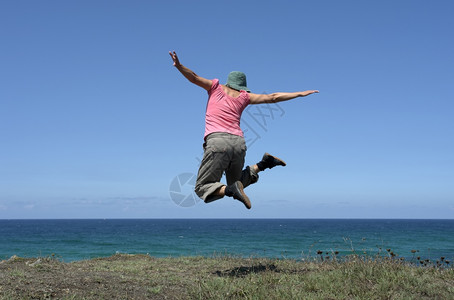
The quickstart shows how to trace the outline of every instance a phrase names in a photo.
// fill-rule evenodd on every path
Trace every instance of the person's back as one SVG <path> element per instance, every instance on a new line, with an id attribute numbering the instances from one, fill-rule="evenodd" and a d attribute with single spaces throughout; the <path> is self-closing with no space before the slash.
<path id="1" fill-rule="evenodd" d="M 229 86 L 221 85 L 222 88 L 226 94 L 233 98 L 237 98 L 240 94 L 240 91 L 238 91 L 228 87 Z"/>
<path id="2" fill-rule="evenodd" d="M 227 133 L 242 137 L 244 136 L 242 129 L 241 131 L 240 123 L 242 112 L 250 102 L 249 94 L 245 90 L 237 91 L 225 86 L 221 85 L 218 79 L 213 79 L 211 88 L 208 92 L 209 98 L 207 104 L 205 116 L 205 128 L 204 139 L 206 139 L 210 134 L 218 132 Z"/>
<path id="3" fill-rule="evenodd" d="M 264 154 L 261 161 L 244 169 L 244 160 L 247 148 L 240 125 L 241 114 L 248 104 L 272 103 L 289 100 L 299 97 L 304 97 L 319 91 L 313 90 L 286 93 L 258 94 L 251 93 L 247 86 L 245 73 L 233 70 L 228 76 L 226 85 L 221 85 L 218 79 L 209 80 L 200 76 L 181 64 L 175 52 L 169 52 L 173 61 L 173 65 L 191 82 L 205 89 L 209 95 L 205 118 L 204 155 L 200 165 L 195 188 L 195 193 L 207 203 L 211 202 L 226 196 L 239 200 L 250 210 L 251 206 L 249 198 L 244 192 L 244 188 L 258 181 L 258 173 L 276 166 L 286 166 L 285 162 L 278 158 L 267 153 Z M 220 182 L 224 172 L 227 180 L 227 185 Z"/>

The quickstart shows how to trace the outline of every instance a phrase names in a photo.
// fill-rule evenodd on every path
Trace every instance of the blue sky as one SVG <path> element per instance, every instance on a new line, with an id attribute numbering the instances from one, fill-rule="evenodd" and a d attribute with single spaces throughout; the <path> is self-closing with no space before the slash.
<path id="1" fill-rule="evenodd" d="M 454 85 L 454 18 L 454 2 L 449 1 L 65 1 L 1 1 L 0 6 L 0 219 L 21 218 L 454 218 L 454 109 L 452 89 Z M 196 201 L 187 207 L 175 204 L 172 191 L 192 200 L 190 183 L 178 190 L 178 178 L 185 180 L 196 174 L 202 153 L 206 92 L 186 81 L 172 65 L 168 50 L 176 50 L 182 63 L 204 77 L 225 80 L 231 70 L 241 70 L 247 74 L 249 87 L 256 93 L 318 89 L 321 93 L 272 106 L 250 106 L 243 116 L 242 124 L 248 141 L 247 165 L 256 163 L 266 151 L 281 157 L 289 165 L 261 173 L 259 182 L 246 190 L 252 202 L 252 210 L 247 210 L 237 201 L 227 198 L 208 204 Z"/>

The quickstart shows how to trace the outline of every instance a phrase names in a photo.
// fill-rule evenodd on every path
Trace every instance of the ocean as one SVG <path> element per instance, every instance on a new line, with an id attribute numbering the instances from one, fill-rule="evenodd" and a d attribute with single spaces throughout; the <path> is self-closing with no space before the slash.
<path id="1" fill-rule="evenodd" d="M 117 253 L 138 254 L 146 254 L 156 257 L 205 256 L 231 255 L 246 257 L 260 257 L 302 259 L 318 256 L 317 251 L 330 255 L 336 252 L 339 257 L 351 254 L 388 256 L 390 252 L 411 261 L 418 257 L 434 260 L 443 257 L 452 261 L 454 257 L 454 220 L 336 219 L 104 219 L 71 219 L 69 220 L 0 220 L 0 261 L 15 255 L 22 257 L 43 257 L 52 256 L 66 262 L 109 256 Z"/>

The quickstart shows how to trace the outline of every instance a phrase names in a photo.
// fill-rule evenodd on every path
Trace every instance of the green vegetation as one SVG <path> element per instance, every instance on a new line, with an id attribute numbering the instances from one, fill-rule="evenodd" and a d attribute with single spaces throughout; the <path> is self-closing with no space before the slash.
<path id="1" fill-rule="evenodd" d="M 446 264 L 442 265 L 432 264 L 428 265 L 410 264 L 399 259 L 387 258 L 371 258 L 351 256 L 341 260 L 321 258 L 297 261 L 288 259 L 242 258 L 224 256 L 207 258 L 203 257 L 180 257 L 156 258 L 145 255 L 129 255 L 119 254 L 111 257 L 64 263 L 54 258 L 20 258 L 16 257 L 0 262 L 0 299 L 7 299 L 213 299 L 454 299 L 454 270 Z"/>

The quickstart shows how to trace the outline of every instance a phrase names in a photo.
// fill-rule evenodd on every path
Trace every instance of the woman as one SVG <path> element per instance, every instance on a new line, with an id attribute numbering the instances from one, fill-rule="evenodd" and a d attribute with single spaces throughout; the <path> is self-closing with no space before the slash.
<path id="1" fill-rule="evenodd" d="M 252 204 L 244 191 L 245 187 L 258 181 L 258 173 L 268 168 L 272 168 L 278 165 L 285 166 L 285 162 L 280 159 L 269 154 L 265 153 L 261 161 L 256 164 L 243 169 L 246 152 L 246 147 L 243 132 L 240 127 L 240 121 L 243 110 L 250 104 L 272 103 L 290 100 L 299 97 L 304 97 L 319 91 L 311 90 L 300 92 L 264 94 L 253 94 L 247 87 L 246 76 L 243 72 L 234 71 L 229 74 L 226 85 L 220 84 L 218 79 L 207 79 L 199 76 L 189 69 L 181 64 L 175 51 L 169 53 L 173 61 L 173 65 L 191 82 L 207 91 L 209 95 L 205 117 L 204 154 L 198 173 L 195 189 L 196 194 L 207 203 L 217 200 L 226 196 L 239 200 L 250 210 Z M 220 183 L 224 171 L 226 175 L 227 185 Z"/>

